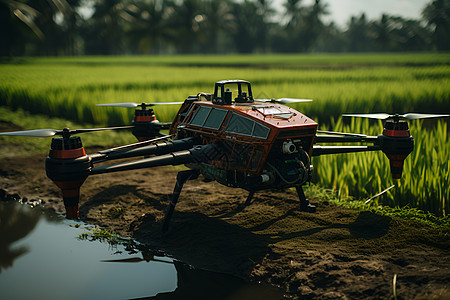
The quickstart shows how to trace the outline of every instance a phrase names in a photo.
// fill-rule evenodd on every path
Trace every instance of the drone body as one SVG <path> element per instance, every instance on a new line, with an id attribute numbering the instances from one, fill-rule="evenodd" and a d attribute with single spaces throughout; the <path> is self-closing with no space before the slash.
<path id="1" fill-rule="evenodd" d="M 184 183 L 201 175 L 207 180 L 214 180 L 228 187 L 241 188 L 250 192 L 245 204 L 249 205 L 254 193 L 266 189 L 295 187 L 300 200 L 300 211 L 315 212 L 315 207 L 306 200 L 302 186 L 311 180 L 312 167 L 310 157 L 319 155 L 382 150 L 389 157 L 393 178 L 400 178 L 404 160 L 413 148 L 413 141 L 406 122 L 398 120 L 402 118 L 411 119 L 449 116 L 444 115 L 409 114 L 403 115 L 372 114 L 368 115 L 349 115 L 391 120 L 386 121 L 383 133 L 377 137 L 358 134 L 318 131 L 316 122 L 292 108 L 281 104 L 310 101 L 311 100 L 285 98 L 277 99 L 253 99 L 251 83 L 241 80 L 226 80 L 216 82 L 213 94 L 203 93 L 188 97 L 182 104 L 172 123 L 159 123 L 149 107 L 156 104 L 115 103 L 108 106 L 137 107 L 133 125 L 119 128 L 131 128 L 140 142 L 86 155 L 79 136 L 70 136 L 75 133 L 107 129 L 106 128 L 71 131 L 67 129 L 62 131 L 52 130 L 3 133 L 9 135 L 51 136 L 62 133 L 62 138 L 54 138 L 46 164 L 47 176 L 61 188 L 68 218 L 77 218 L 80 187 L 89 175 L 93 175 L 167 165 L 186 165 L 190 170 L 179 172 L 163 224 L 163 231 L 167 229 Z M 94 166 L 98 163 L 118 159 L 142 156 L 146 158 L 134 161 L 104 166 Z M 321 146 L 317 143 L 367 143 L 372 144 L 367 146 Z M 170 128 L 169 135 L 161 134 L 160 130 Z M 177 101 L 157 104 L 178 104 Z"/>

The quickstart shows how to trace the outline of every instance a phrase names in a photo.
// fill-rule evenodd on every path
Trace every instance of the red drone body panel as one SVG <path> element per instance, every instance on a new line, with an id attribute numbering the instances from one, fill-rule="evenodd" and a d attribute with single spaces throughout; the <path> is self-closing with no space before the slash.
<path id="1" fill-rule="evenodd" d="M 241 168 L 254 173 L 260 173 L 263 165 L 272 147 L 277 139 L 287 140 L 292 139 L 301 139 L 304 141 L 303 148 L 309 155 L 312 149 L 313 141 L 317 128 L 317 123 L 294 109 L 283 105 L 268 103 L 237 103 L 230 105 L 217 105 L 210 102 L 201 101 L 192 104 L 183 121 L 177 124 L 177 127 L 193 135 L 201 134 L 204 138 L 204 144 L 210 143 L 214 140 L 221 140 L 225 142 L 239 143 L 244 144 L 252 144 L 255 148 L 262 147 L 264 155 L 259 160 L 260 163 L 257 169 Z M 201 110 L 218 111 L 222 112 L 219 122 L 212 126 L 207 126 L 208 121 L 205 116 L 204 123 L 194 122 Z M 256 133 L 255 127 L 264 128 L 259 130 L 259 134 Z M 245 131 L 246 122 L 249 126 L 249 131 Z M 237 126 L 233 121 L 240 122 Z M 239 124 L 242 128 L 237 128 Z"/>

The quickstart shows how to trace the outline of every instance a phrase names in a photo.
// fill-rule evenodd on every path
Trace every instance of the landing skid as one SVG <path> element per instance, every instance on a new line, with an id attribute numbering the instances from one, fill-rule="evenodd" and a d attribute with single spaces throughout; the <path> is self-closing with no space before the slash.
<path id="1" fill-rule="evenodd" d="M 296 190 L 300 201 L 300 211 L 305 212 L 315 213 L 316 211 L 316 206 L 313 205 L 308 202 L 310 201 L 307 200 L 303 190 L 302 186 L 296 186 Z"/>
<path id="2" fill-rule="evenodd" d="M 198 178 L 200 172 L 193 170 L 187 170 L 185 171 L 180 171 L 177 175 L 176 183 L 172 194 L 170 200 L 169 204 L 166 211 L 165 217 L 163 221 L 162 232 L 164 233 L 168 231 L 170 221 L 184 184 L 189 180 Z"/>

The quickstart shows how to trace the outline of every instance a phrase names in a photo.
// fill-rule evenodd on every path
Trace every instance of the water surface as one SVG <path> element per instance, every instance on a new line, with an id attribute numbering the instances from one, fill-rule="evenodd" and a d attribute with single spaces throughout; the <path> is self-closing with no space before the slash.
<path id="1" fill-rule="evenodd" d="M 129 251 L 122 245 L 113 246 L 99 241 L 79 240 L 79 235 L 93 229 L 81 222 L 70 221 L 44 211 L 14 202 L 0 202 L 0 299 L 131 299 L 136 298 L 159 299 L 249 299 L 281 299 L 282 293 L 273 287 L 246 283 L 242 280 L 228 275 L 195 269 L 182 263 L 167 257 L 151 255 L 149 251 L 139 252 Z"/>

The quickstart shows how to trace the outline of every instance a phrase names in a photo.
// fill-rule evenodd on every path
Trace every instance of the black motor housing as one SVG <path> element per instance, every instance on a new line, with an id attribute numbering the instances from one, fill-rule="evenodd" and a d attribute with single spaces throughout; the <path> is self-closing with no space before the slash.
<path id="1" fill-rule="evenodd" d="M 80 138 L 75 136 L 61 138 L 57 137 L 52 139 L 51 149 L 45 163 L 47 177 L 49 177 L 62 191 L 64 203 L 66 210 L 66 217 L 70 219 L 75 219 L 79 217 L 79 211 L 78 211 L 80 191 L 81 186 L 89 175 L 91 170 L 91 162 L 89 156 L 87 156 L 81 142 Z"/>
<path id="2" fill-rule="evenodd" d="M 404 160 L 412 151 L 414 147 L 414 143 L 413 138 L 410 134 L 409 129 L 407 122 L 401 121 L 386 121 L 383 133 L 380 137 L 382 141 L 382 150 L 388 158 L 390 162 L 391 171 L 393 179 L 400 179 L 402 174 Z"/>

